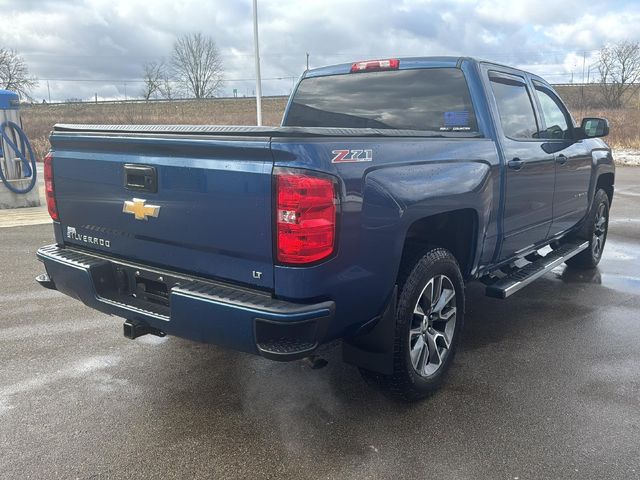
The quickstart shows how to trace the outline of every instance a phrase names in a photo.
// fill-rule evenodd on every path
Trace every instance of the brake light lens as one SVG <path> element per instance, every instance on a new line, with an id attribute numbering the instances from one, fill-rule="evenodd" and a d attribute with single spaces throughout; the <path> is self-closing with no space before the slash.
<path id="1" fill-rule="evenodd" d="M 336 207 L 337 199 L 334 180 L 324 177 L 319 177 L 287 170 L 276 173 L 276 190 L 277 212 L 276 222 L 277 232 L 277 258 L 280 263 L 291 264 L 306 264 L 318 261 L 329 256 L 334 252 L 336 233 Z"/>
<path id="2" fill-rule="evenodd" d="M 44 158 L 44 172 L 45 194 L 49 214 L 53 220 L 58 221 L 59 217 L 55 197 L 53 174 L 53 156 L 50 151 Z"/>
<path id="3" fill-rule="evenodd" d="M 351 73 L 359 72 L 372 71 L 395 70 L 399 69 L 399 65 L 400 63 L 399 59 L 385 59 L 383 60 L 375 60 L 356 62 L 352 64 L 351 69 Z"/>

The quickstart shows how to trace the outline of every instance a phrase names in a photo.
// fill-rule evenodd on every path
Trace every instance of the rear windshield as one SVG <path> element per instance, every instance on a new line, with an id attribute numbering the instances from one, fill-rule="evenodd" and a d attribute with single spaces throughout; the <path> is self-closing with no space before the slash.
<path id="1" fill-rule="evenodd" d="M 344 74 L 303 79 L 297 89 L 284 122 L 284 126 L 362 128 L 476 132 L 477 124 L 467 84 L 462 71 L 456 68 L 433 68 Z"/>

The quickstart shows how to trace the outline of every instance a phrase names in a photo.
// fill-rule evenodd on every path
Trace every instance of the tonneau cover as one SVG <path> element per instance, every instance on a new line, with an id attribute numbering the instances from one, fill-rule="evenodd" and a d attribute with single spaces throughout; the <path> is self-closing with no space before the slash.
<path id="1" fill-rule="evenodd" d="M 113 134 L 155 134 L 178 135 L 243 136 L 272 137 L 290 137 L 321 136 L 325 137 L 338 136 L 361 137 L 405 137 L 409 136 L 420 137 L 467 138 L 477 138 L 480 134 L 473 132 L 444 132 L 409 130 L 363 128 L 302 127 L 246 126 L 196 125 L 125 125 L 55 124 L 54 132 L 67 132 Z"/>

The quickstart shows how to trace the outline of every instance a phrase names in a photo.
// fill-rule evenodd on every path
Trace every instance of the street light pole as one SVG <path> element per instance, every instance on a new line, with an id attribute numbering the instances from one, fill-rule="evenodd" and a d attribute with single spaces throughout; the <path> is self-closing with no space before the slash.
<path id="1" fill-rule="evenodd" d="M 253 18 L 254 40 L 254 55 L 255 59 L 256 81 L 256 98 L 257 120 L 257 125 L 262 126 L 262 116 L 261 99 L 262 95 L 261 88 L 260 61 L 259 52 L 258 31 L 257 8 L 257 0 L 253 0 Z"/>

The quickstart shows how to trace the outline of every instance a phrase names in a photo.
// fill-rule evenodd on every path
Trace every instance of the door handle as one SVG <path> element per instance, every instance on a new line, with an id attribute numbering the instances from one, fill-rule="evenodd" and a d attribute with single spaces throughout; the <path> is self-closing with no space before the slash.
<path id="1" fill-rule="evenodd" d="M 560 154 L 556 156 L 556 161 L 559 165 L 563 165 L 566 164 L 568 159 L 567 158 L 564 154 Z"/>
<path id="2" fill-rule="evenodd" d="M 124 164 L 124 185 L 127 190 L 142 191 L 152 193 L 156 193 L 158 184 L 157 179 L 157 172 L 155 167 L 135 164 Z"/>
<path id="3" fill-rule="evenodd" d="M 524 165 L 525 162 L 521 160 L 518 158 L 514 158 L 507 163 L 508 167 L 512 169 L 517 171 L 522 169 Z"/>

